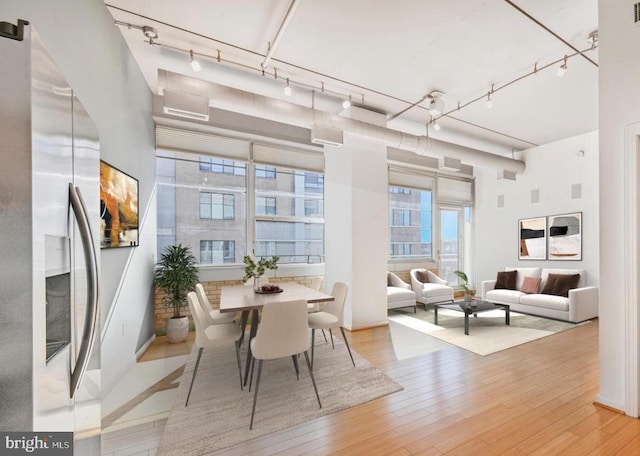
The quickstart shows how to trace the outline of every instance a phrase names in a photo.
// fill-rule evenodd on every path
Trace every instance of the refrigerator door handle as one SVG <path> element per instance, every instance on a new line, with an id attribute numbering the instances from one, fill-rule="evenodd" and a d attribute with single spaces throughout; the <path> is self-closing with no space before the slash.
<path id="1" fill-rule="evenodd" d="M 87 276 L 87 310 L 85 314 L 85 318 L 81 343 L 77 360 L 71 376 L 70 397 L 73 397 L 86 371 L 95 340 L 97 321 L 99 311 L 97 261 L 93 238 L 85 204 L 79 188 L 75 187 L 70 182 L 69 187 L 70 203 L 77 221 L 83 246 Z"/>

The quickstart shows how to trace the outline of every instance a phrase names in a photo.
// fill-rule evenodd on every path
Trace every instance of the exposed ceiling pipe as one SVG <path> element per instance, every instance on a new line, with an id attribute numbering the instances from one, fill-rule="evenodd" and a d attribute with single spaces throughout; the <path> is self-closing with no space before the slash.
<path id="1" fill-rule="evenodd" d="M 268 68 L 269 63 L 290 20 L 300 0 L 293 0 L 273 40 L 270 45 L 268 52 L 264 60 L 261 64 L 261 67 L 264 69 Z"/>
<path id="2" fill-rule="evenodd" d="M 525 162 L 506 157 L 434 139 L 402 132 L 322 111 L 280 100 L 172 73 L 167 79 L 165 88 L 181 91 L 188 91 L 209 98 L 209 106 L 224 110 L 266 119 L 310 129 L 314 124 L 340 128 L 346 133 L 383 143 L 387 146 L 437 158 L 446 156 L 458 159 L 471 166 L 487 167 L 519 173 L 524 172 Z"/>

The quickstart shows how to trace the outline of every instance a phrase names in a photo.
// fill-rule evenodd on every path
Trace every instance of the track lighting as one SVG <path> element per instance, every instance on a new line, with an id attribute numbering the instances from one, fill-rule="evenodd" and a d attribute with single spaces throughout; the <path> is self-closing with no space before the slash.
<path id="1" fill-rule="evenodd" d="M 567 55 L 565 55 L 563 61 L 563 62 L 556 72 L 557 76 L 562 77 L 563 77 L 567 69 Z"/>
<path id="2" fill-rule="evenodd" d="M 491 109 L 493 106 L 493 102 L 491 98 L 491 92 L 489 91 L 487 95 L 486 107 L 489 109 Z"/>
<path id="3" fill-rule="evenodd" d="M 433 128 L 435 131 L 439 131 L 441 130 L 441 126 L 435 121 L 437 120 L 433 120 L 432 122 L 433 124 Z"/>
<path id="4" fill-rule="evenodd" d="M 287 96 L 291 96 L 292 92 L 292 90 L 289 84 L 289 78 L 287 78 L 286 86 L 284 88 L 284 95 Z"/>
<path id="5" fill-rule="evenodd" d="M 193 71 L 197 72 L 201 71 L 201 67 L 199 61 L 194 59 L 194 54 L 193 50 L 190 50 L 190 54 L 191 64 Z"/>
<path id="6" fill-rule="evenodd" d="M 349 98 L 343 101 L 342 106 L 345 110 L 346 109 L 350 107 L 352 103 L 351 102 L 351 95 L 349 95 Z"/>
<path id="7" fill-rule="evenodd" d="M 437 116 L 441 115 L 444 111 L 444 105 L 445 105 L 443 97 L 444 93 L 439 91 L 431 91 L 427 96 L 430 100 L 428 110 L 431 116 Z"/>

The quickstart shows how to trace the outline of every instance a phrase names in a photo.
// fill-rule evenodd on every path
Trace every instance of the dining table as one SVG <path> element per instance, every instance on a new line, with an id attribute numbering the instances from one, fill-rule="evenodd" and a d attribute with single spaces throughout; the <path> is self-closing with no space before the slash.
<path id="1" fill-rule="evenodd" d="M 283 282 L 276 285 L 283 291 L 275 292 L 256 292 L 252 285 L 223 286 L 221 289 L 219 309 L 221 313 L 226 312 L 242 312 L 241 323 L 243 330 L 241 341 L 244 339 L 244 331 L 251 311 L 251 323 L 249 337 L 249 342 L 256 335 L 259 321 L 259 311 L 270 303 L 297 300 L 306 300 L 308 304 L 313 304 L 333 301 L 335 297 L 326 293 L 312 289 L 296 282 Z M 248 350 L 243 383 L 247 384 L 252 357 L 251 352 L 251 346 L 248 342 Z"/>

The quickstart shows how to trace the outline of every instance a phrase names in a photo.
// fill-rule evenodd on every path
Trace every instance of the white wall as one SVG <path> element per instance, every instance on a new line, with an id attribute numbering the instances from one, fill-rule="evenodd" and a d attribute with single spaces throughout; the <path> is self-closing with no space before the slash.
<path id="1" fill-rule="evenodd" d="M 326 256 L 325 287 L 329 291 L 334 283 L 340 281 L 348 283 L 349 289 L 345 310 L 345 328 L 356 329 L 386 324 L 387 320 L 386 291 L 386 272 L 388 252 L 388 191 L 386 145 L 368 142 L 345 134 L 345 144 L 340 148 L 325 147 L 325 252 Z"/>
<path id="2" fill-rule="evenodd" d="M 40 35 L 45 45 L 95 123 L 100 133 L 101 158 L 129 174 L 139 179 L 139 210 L 141 215 L 147 211 L 155 183 L 155 145 L 154 126 L 151 116 L 151 93 L 121 34 L 104 4 L 101 0 L 64 1 L 60 0 L 1 0 L 0 21 L 15 23 L 18 18 L 28 20 Z M 154 219 L 148 220 L 140 234 L 140 247 L 105 250 L 101 251 L 101 280 L 100 297 L 103 319 L 109 309 L 114 306 L 114 317 L 121 323 L 119 327 L 109 329 L 117 331 L 117 345 L 103 344 L 102 382 L 108 388 L 117 374 L 134 362 L 138 339 L 145 339 L 144 332 L 150 337 L 153 332 L 153 320 L 145 317 L 147 307 L 154 305 L 150 299 L 154 258 L 138 248 L 155 252 L 156 232 Z"/>
<path id="3" fill-rule="evenodd" d="M 624 144 L 625 126 L 640 122 L 640 86 L 638 82 L 640 75 L 640 27 L 633 24 L 633 1 L 599 0 L 600 67 L 599 74 L 600 105 L 599 110 L 600 148 L 602 152 L 600 161 L 601 253 L 600 271 L 601 277 L 600 300 L 601 306 L 606 306 L 606 312 L 600 313 L 600 392 L 597 401 L 637 416 L 639 410 L 629 410 L 629 400 L 639 393 L 630 391 L 630 383 L 639 376 L 637 372 L 630 378 L 625 376 L 625 365 L 630 361 L 624 357 L 636 333 L 624 335 L 627 316 L 626 306 L 637 308 L 637 302 L 627 302 L 626 288 L 638 288 L 637 277 L 632 283 L 624 284 L 625 268 L 625 236 L 624 229 L 625 213 L 624 202 L 629 190 L 624 185 L 625 166 L 624 155 Z"/>
<path id="4" fill-rule="evenodd" d="M 484 168 L 476 169 L 475 264 L 476 289 L 480 290 L 481 281 L 495 278 L 497 272 L 507 266 L 545 267 L 550 268 L 582 268 L 586 270 L 588 284 L 597 286 L 599 282 L 599 263 L 598 156 L 598 132 L 593 132 L 530 149 L 521 153 L 527 169 L 513 181 L 497 180 L 497 171 Z M 519 248 L 518 219 L 560 214 L 571 212 L 582 212 L 582 261 L 518 260 Z M 578 183 L 582 184 L 582 197 L 576 200 L 571 198 L 571 186 Z M 532 189 L 539 189 L 539 203 L 531 204 L 531 193 Z M 504 208 L 498 208 L 498 195 L 504 195 Z M 583 151 L 584 155 L 580 156 L 578 151 Z"/>

